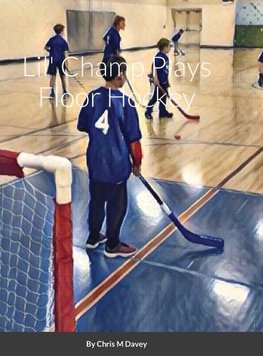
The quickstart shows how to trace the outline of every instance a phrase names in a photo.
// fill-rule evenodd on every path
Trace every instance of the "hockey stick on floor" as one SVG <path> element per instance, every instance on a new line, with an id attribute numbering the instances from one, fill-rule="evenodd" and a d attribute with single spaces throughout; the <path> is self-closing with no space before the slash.
<path id="1" fill-rule="evenodd" d="M 200 120 L 200 116 L 198 115 L 191 115 L 187 113 L 172 99 L 167 91 L 165 91 L 159 84 L 158 87 L 163 94 L 166 94 L 169 99 L 176 108 L 188 119 L 195 120 Z"/>
<path id="2" fill-rule="evenodd" d="M 149 191 L 165 213 L 175 225 L 181 233 L 186 239 L 187 240 L 193 243 L 200 244 L 213 247 L 220 249 L 223 249 L 224 245 L 224 240 L 218 237 L 214 237 L 206 235 L 199 235 L 190 231 L 184 227 L 176 217 L 175 215 L 166 204 L 162 200 L 147 181 L 140 173 L 138 177 L 144 185 Z"/>

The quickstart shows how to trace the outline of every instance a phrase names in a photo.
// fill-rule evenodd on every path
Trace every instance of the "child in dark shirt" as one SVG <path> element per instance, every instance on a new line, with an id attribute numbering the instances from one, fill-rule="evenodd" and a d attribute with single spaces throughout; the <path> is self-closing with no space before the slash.
<path id="1" fill-rule="evenodd" d="M 184 51 L 180 48 L 179 43 L 180 42 L 178 42 L 184 32 L 183 28 L 182 30 L 181 28 L 178 32 L 173 35 L 172 40 L 174 44 L 174 55 L 185 55 Z"/>
<path id="2" fill-rule="evenodd" d="M 56 24 L 53 29 L 56 35 L 50 38 L 46 44 L 44 48 L 49 52 L 49 64 L 47 74 L 50 74 L 50 86 L 51 88 L 50 99 L 55 99 L 55 91 L 56 75 L 58 69 L 61 81 L 63 90 L 63 96 L 65 99 L 68 95 L 66 88 L 65 73 L 66 65 L 63 66 L 63 62 L 66 57 L 69 50 L 68 43 L 63 37 L 64 25 L 60 24 Z"/>
<path id="3" fill-rule="evenodd" d="M 86 244 L 87 248 L 94 249 L 100 244 L 106 242 L 104 255 L 111 258 L 119 256 L 124 257 L 131 256 L 136 252 L 136 248 L 120 241 L 119 237 L 120 231 L 127 209 L 127 181 L 132 171 L 134 175 L 139 175 L 142 157 L 140 141 L 141 137 L 138 116 L 134 102 L 119 90 L 124 85 L 126 78 L 125 73 L 127 68 L 125 59 L 117 55 L 108 58 L 104 77 L 106 84 L 89 93 L 79 114 L 78 121 L 78 130 L 87 132 L 89 136 L 89 142 L 87 152 L 87 164 L 90 182 L 90 197 L 88 222 L 89 226 L 89 234 Z M 106 214 L 106 236 L 100 233 L 104 220 Z"/>
<path id="4" fill-rule="evenodd" d="M 171 47 L 170 41 L 165 38 L 161 38 L 157 44 L 159 51 L 154 58 L 152 66 L 152 80 L 155 87 L 151 98 L 147 106 L 145 113 L 145 117 L 149 120 L 153 119 L 152 115 L 153 107 L 158 100 L 159 104 L 159 118 L 172 118 L 173 114 L 167 111 L 166 107 L 166 103 L 167 95 L 163 94 L 168 91 L 169 83 L 168 79 L 169 75 L 169 59 L 167 55 L 170 51 Z M 162 89 L 161 91 L 160 86 Z"/>

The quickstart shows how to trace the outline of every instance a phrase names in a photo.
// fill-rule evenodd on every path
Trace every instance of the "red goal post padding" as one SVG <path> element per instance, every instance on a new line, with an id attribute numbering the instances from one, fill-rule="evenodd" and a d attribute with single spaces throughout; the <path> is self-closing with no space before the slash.
<path id="1" fill-rule="evenodd" d="M 75 312 L 74 307 L 73 284 L 73 269 L 72 246 L 72 231 L 71 208 L 71 204 L 57 204 L 56 202 L 53 232 L 54 260 L 55 282 L 55 331 L 75 331 Z"/>
<path id="2" fill-rule="evenodd" d="M 24 174 L 22 169 L 17 162 L 17 158 L 19 155 L 19 153 L 5 150 L 0 150 L 0 175 L 17 176 L 15 177 L 23 178 Z"/>
<path id="3" fill-rule="evenodd" d="M 54 269 L 54 278 L 55 304 L 54 308 L 55 318 L 55 331 L 62 332 L 71 332 L 75 331 L 75 316 L 74 305 L 73 282 L 73 267 L 72 234 L 71 203 L 71 191 L 72 173 L 70 161 L 65 158 L 56 156 L 46 156 L 23 153 L 19 153 L 6 150 L 0 150 L 0 175 L 16 176 L 20 178 L 24 177 L 23 167 L 42 169 L 54 173 L 56 185 L 55 211 L 54 218 L 53 235 L 54 259 L 53 263 Z"/>

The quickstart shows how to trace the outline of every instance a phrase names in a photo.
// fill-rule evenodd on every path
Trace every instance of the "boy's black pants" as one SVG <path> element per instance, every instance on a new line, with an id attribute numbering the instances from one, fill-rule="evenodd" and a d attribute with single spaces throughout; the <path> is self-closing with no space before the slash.
<path id="1" fill-rule="evenodd" d="M 88 239 L 95 240 L 98 238 L 106 215 L 106 236 L 108 239 L 106 243 L 110 249 L 114 248 L 120 243 L 119 237 L 120 231 L 127 209 L 127 205 L 128 201 L 127 196 L 127 181 L 124 181 L 118 184 L 94 182 L 90 181 L 90 191 L 89 214 L 88 221 L 90 234 Z"/>
<path id="2" fill-rule="evenodd" d="M 165 116 L 167 112 L 166 106 L 167 96 L 162 92 L 158 86 L 155 86 L 154 91 L 150 100 L 148 103 L 146 111 L 147 114 L 151 115 L 153 110 L 153 106 L 155 105 L 158 100 L 159 102 L 159 115 L 161 116 Z M 164 84 L 160 84 L 164 91 L 168 91 L 168 87 L 169 87 L 168 83 Z"/>

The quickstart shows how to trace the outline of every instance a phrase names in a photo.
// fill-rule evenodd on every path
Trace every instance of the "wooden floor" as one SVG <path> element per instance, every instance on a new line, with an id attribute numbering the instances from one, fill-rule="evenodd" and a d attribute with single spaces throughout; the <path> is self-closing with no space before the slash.
<path id="1" fill-rule="evenodd" d="M 186 56 L 175 57 L 170 53 L 171 92 L 181 95 L 180 106 L 187 109 L 187 101 L 194 100 L 188 112 L 201 115 L 200 123 L 185 119 L 175 107 L 169 104 L 169 110 L 174 112 L 173 119 L 159 119 L 156 110 L 153 122 L 145 121 L 143 108 L 138 106 L 143 137 L 142 142 L 144 155 L 142 173 L 146 176 L 155 177 L 201 185 L 216 186 L 223 181 L 223 187 L 241 191 L 263 193 L 263 155 L 261 150 L 263 135 L 262 127 L 263 91 L 252 89 L 251 84 L 257 79 L 257 57 L 260 50 L 238 49 L 234 50 L 202 49 L 193 46 L 186 48 Z M 91 77 L 90 70 L 86 69 L 84 77 L 78 76 L 83 86 L 72 78 L 68 79 L 68 87 L 75 100 L 80 93 L 79 102 L 69 100 L 65 103 L 70 107 L 65 107 L 61 102 L 53 103 L 46 98 L 40 106 L 40 87 L 49 87 L 49 78 L 45 74 L 43 61 L 27 63 L 27 74 L 37 74 L 39 63 L 42 75 L 34 77 L 25 77 L 23 64 L 0 65 L 0 84 L 1 106 L 0 129 L 0 148 L 34 153 L 62 155 L 69 158 L 75 166 L 85 169 L 85 152 L 87 144 L 87 136 L 76 130 L 76 121 L 81 104 L 84 99 L 84 86 L 88 91 L 102 84 L 101 78 Z M 142 62 L 146 72 L 134 81 L 130 72 L 130 80 L 135 90 L 141 98 L 150 90 L 146 74 L 150 69 L 151 61 L 156 49 L 131 52 L 122 52 L 131 69 L 132 63 Z M 192 81 L 190 67 L 193 73 L 199 63 L 203 64 L 206 62 L 210 63 L 211 76 L 204 77 L 205 72 L 198 67 Z M 100 54 L 84 58 L 95 66 L 100 60 Z M 77 71 L 80 66 L 80 61 L 72 61 L 71 70 Z M 179 78 L 178 68 L 186 68 L 185 75 Z M 181 140 L 175 140 L 174 135 L 181 134 Z M 129 87 L 125 85 L 124 91 L 130 95 Z M 61 94 L 61 86 L 58 80 L 59 98 Z M 224 179 L 229 176 L 225 184 Z"/>

